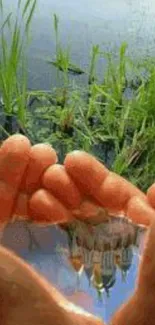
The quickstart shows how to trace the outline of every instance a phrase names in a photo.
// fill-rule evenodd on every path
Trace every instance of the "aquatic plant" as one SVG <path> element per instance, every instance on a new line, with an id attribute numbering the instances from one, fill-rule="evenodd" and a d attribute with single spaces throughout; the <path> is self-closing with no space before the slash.
<path id="1" fill-rule="evenodd" d="M 1 106 L 4 108 L 6 124 L 5 122 L 5 128 L 7 132 L 12 133 L 13 129 L 13 123 L 12 116 L 14 113 L 17 117 L 20 124 L 24 125 L 26 116 L 26 103 L 27 81 L 26 51 L 28 45 L 30 24 L 36 7 L 37 0 L 27 0 L 23 5 L 23 1 L 19 0 L 17 6 L 16 14 L 14 15 L 10 11 L 6 16 L 4 9 L 4 4 L 3 0 L 0 0 L 0 16 L 2 23 L 0 29 L 0 44 L 1 48 L 0 53 L 0 86 Z"/>
<path id="2" fill-rule="evenodd" d="M 59 38 L 59 19 L 57 15 L 55 13 L 54 15 L 54 29 L 55 33 L 56 49 L 56 59 L 54 60 L 47 60 L 47 63 L 51 64 L 57 68 L 58 70 L 63 72 L 64 79 L 66 86 L 68 83 L 68 74 L 73 74 L 74 76 L 84 74 L 85 72 L 80 68 L 71 62 L 70 53 L 70 47 L 68 44 L 67 49 L 64 49 L 61 44 Z"/>
<path id="3" fill-rule="evenodd" d="M 153 182 L 155 171 L 154 161 L 155 157 L 154 141 L 155 133 L 155 119 L 154 115 L 155 99 L 154 91 L 155 77 L 154 58 L 147 59 L 136 62 L 131 60 L 128 55 L 128 49 L 125 41 L 121 46 L 115 58 L 112 53 L 102 51 L 98 45 L 94 45 L 92 49 L 90 63 L 87 71 L 88 83 L 81 86 L 69 79 L 69 71 L 74 67 L 70 61 L 70 46 L 65 50 L 61 44 L 59 37 L 59 18 L 54 14 L 54 26 L 56 45 L 56 58 L 53 62 L 57 69 L 63 76 L 63 85 L 59 88 L 48 91 L 37 90 L 28 92 L 27 81 L 27 47 L 29 43 L 29 32 L 37 0 L 19 0 L 16 14 L 8 13 L 5 17 L 4 10 L 4 2 L 1 0 L 0 12 L 2 20 L 0 31 L 0 41 L 1 45 L 0 58 L 0 67 L 1 121 L 0 130 L 2 139 L 14 132 L 19 131 L 30 137 L 32 143 L 41 142 L 48 142 L 55 146 L 59 153 L 60 161 L 62 161 L 66 153 L 74 149 L 83 149 L 95 155 L 114 171 L 130 180 L 144 190 Z M 101 81 L 96 74 L 96 68 L 99 58 L 104 58 L 103 77 Z M 8 31 L 11 35 L 8 40 Z"/>
<path id="4" fill-rule="evenodd" d="M 91 85 L 94 81 L 95 83 L 95 72 L 96 64 L 99 54 L 100 54 L 100 50 L 99 45 L 94 45 L 92 48 L 92 50 L 90 62 L 90 66 L 88 76 L 88 84 Z"/>

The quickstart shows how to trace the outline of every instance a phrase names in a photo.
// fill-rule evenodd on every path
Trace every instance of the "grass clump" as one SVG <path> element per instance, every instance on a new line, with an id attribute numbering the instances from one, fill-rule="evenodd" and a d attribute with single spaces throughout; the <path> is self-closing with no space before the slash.
<path id="1" fill-rule="evenodd" d="M 27 0 L 23 6 L 21 0 L 18 1 L 16 16 L 14 16 L 10 11 L 6 16 L 4 13 L 4 5 L 3 0 L 0 0 L 0 16 L 2 23 L 0 30 L 0 83 L 1 105 L 4 109 L 5 117 L 5 127 L 8 132 L 12 132 L 12 116 L 14 113 L 17 117 L 20 124 L 24 125 L 26 116 L 26 103 L 27 81 L 26 56 L 25 56 L 28 43 L 28 39 L 30 26 L 34 11 L 36 6 L 37 0 Z"/>
<path id="2" fill-rule="evenodd" d="M 121 46 L 116 60 L 112 53 L 104 53 L 98 45 L 93 45 L 90 63 L 87 71 L 74 65 L 71 61 L 69 46 L 66 51 L 62 46 L 59 37 L 59 18 L 54 14 L 54 28 L 56 44 L 56 54 L 55 59 L 49 60 L 55 67 L 63 83 L 63 87 L 44 91 L 40 90 L 28 91 L 27 86 L 26 52 L 30 27 L 36 4 L 36 0 L 28 0 L 22 5 L 23 1 L 19 0 L 18 5 L 18 10 L 21 14 L 13 19 L 11 12 L 4 18 L 0 31 L 1 50 L 0 55 L 0 91 L 3 102 L 3 109 L 1 113 L 5 114 L 5 118 L 15 118 L 20 126 L 19 130 L 31 138 L 32 143 L 41 142 L 49 142 L 56 148 L 62 162 L 66 153 L 74 149 L 83 149 L 95 155 L 103 162 L 114 171 L 127 178 L 145 191 L 154 181 L 155 169 L 155 149 L 154 145 L 155 131 L 155 73 L 154 58 L 137 62 L 130 59 L 127 54 L 128 47 L 125 41 Z M 81 87 L 69 77 L 71 72 L 77 78 L 79 74 L 85 72 L 87 79 L 87 85 Z M 105 64 L 102 81 L 97 75 L 96 68 L 99 59 L 104 59 Z M 7 134 L 16 131 L 10 127 L 13 120 L 8 120 L 9 128 L 6 123 L 1 123 L 1 127 Z M 6 29 L 11 32 L 11 43 L 6 42 Z M 3 5 L 1 0 L 1 14 L 3 17 Z"/>

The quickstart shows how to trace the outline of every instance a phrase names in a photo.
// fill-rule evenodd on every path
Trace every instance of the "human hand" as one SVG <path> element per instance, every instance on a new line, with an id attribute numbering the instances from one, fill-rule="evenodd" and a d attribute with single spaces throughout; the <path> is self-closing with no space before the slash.
<path id="1" fill-rule="evenodd" d="M 152 219 L 147 236 L 145 240 L 145 245 L 143 255 L 141 261 L 137 278 L 137 282 L 134 294 L 115 314 L 111 320 L 110 325 L 140 325 L 138 324 L 145 325 L 155 325 L 155 311 L 154 307 L 155 295 L 155 260 L 154 256 L 155 238 L 155 216 L 152 215 L 151 219 Z M 147 200 L 154 210 L 155 208 L 155 183 L 147 190 Z M 147 215 L 147 210 L 145 212 Z"/>
<path id="2" fill-rule="evenodd" d="M 30 266 L 12 252 L 1 246 L 0 247 L 0 324 L 3 325 L 29 325 L 27 324 L 36 325 L 58 325 L 62 324 L 67 325 L 104 325 L 102 321 L 96 317 L 75 306 L 61 295 L 57 290 Z"/>
<path id="3" fill-rule="evenodd" d="M 84 312 L 74 306 L 61 295 L 53 286 L 48 283 L 29 266 L 11 252 L 1 246 L 0 251 L 0 321 L 1 325 L 18 325 L 22 323 L 24 325 L 30 324 L 35 325 L 43 324 L 48 325 L 48 324 L 81 325 L 84 323 L 87 325 L 102 325 L 103 323 L 98 319 Z M 62 204 L 48 192 L 41 189 L 41 177 L 46 168 L 55 163 L 57 159 L 55 151 L 49 146 L 41 144 L 31 147 L 29 141 L 24 136 L 15 135 L 6 140 L 0 149 L 0 224 L 3 226 L 13 219 L 14 215 L 17 218 L 21 216 L 30 219 L 30 213 L 29 202 L 32 197 L 32 208 L 36 206 L 36 201 L 41 195 L 45 196 L 47 208 L 47 201 L 50 201 L 50 211 L 46 211 L 41 222 L 57 222 L 66 220 L 71 214 L 63 204 Z M 40 202 L 39 209 L 42 208 L 42 199 Z M 33 203 L 33 193 L 34 195 L 34 206 Z"/>
<path id="4" fill-rule="evenodd" d="M 57 164 L 57 156 L 55 150 L 48 145 L 44 144 L 38 144 L 31 147 L 30 143 L 26 137 L 18 134 L 10 137 L 3 144 L 0 149 L 0 201 L 1 205 L 0 218 L 0 224 L 7 223 L 14 215 L 18 218 L 22 216 L 32 221 L 40 223 L 61 223 L 70 221 L 75 217 L 82 218 L 97 218 L 97 213 L 101 206 L 114 214 L 119 212 L 124 213 L 135 222 L 149 225 L 154 211 L 148 206 L 146 195 L 129 182 L 118 175 L 109 171 L 106 167 L 89 154 L 79 151 L 75 151 L 67 155 L 64 162 L 64 166 Z"/>
<path id="5" fill-rule="evenodd" d="M 68 222 L 74 217 L 82 218 L 87 217 L 92 218 L 98 210 L 98 204 L 106 208 L 113 213 L 120 211 L 124 213 L 134 221 L 141 224 L 150 225 L 154 219 L 154 210 L 150 207 L 146 196 L 131 184 L 114 173 L 110 173 L 107 169 L 94 158 L 87 154 L 82 152 L 74 152 L 67 155 L 63 166 L 57 165 L 49 166 L 56 161 L 56 155 L 53 149 L 49 148 L 50 152 L 50 158 L 47 164 L 44 148 L 40 155 L 37 148 L 33 151 L 27 139 L 17 136 L 13 136 L 6 141 L 0 151 L 0 175 L 2 190 L 0 186 L 0 202 L 2 207 L 0 217 L 2 221 L 8 222 L 12 215 L 23 215 L 39 223 Z M 132 310 L 133 302 L 136 309 L 138 305 L 137 299 L 141 302 L 140 306 L 146 302 L 141 299 L 142 293 L 137 294 L 138 290 L 122 310 L 117 312 L 112 321 L 114 325 L 122 325 L 125 319 L 125 324 L 137 324 L 138 316 L 136 315 L 127 323 L 127 319 L 122 315 L 127 315 L 127 309 Z M 49 304 L 49 308 L 55 308 L 55 303 L 51 305 Z M 139 276 L 143 282 L 147 283 L 144 278 Z M 38 156 L 34 160 L 32 156 Z M 37 155 L 33 153 L 36 149 Z M 141 309 L 139 309 L 139 316 L 141 313 Z M 144 321 L 142 324 L 149 324 Z M 27 165 L 31 160 L 31 165 Z"/>

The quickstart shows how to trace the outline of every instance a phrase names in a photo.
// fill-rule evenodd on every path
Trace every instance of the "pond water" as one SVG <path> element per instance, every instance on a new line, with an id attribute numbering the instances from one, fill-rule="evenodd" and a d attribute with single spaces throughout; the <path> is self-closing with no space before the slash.
<path id="1" fill-rule="evenodd" d="M 155 56 L 155 4 L 154 0 L 112 0 L 108 1 L 104 0 L 81 0 L 77 1 L 73 0 L 38 0 L 37 8 L 33 22 L 32 29 L 32 41 L 29 53 L 29 87 L 36 89 L 50 89 L 51 86 L 56 85 L 56 72 L 54 68 L 49 68 L 46 62 L 47 57 L 53 58 L 55 53 L 55 47 L 53 23 L 53 14 L 56 13 L 60 20 L 60 38 L 63 45 L 70 44 L 72 61 L 83 69 L 87 69 L 89 61 L 92 45 L 99 44 L 103 50 L 112 49 L 115 53 L 123 41 L 127 42 L 129 46 L 128 52 L 131 56 L 138 57 Z M 5 7 L 10 10 L 14 9 L 18 0 L 5 0 Z M 101 60 L 98 67 L 98 72 L 104 69 L 105 61 Z M 80 82 L 84 82 L 86 77 L 76 77 Z"/>

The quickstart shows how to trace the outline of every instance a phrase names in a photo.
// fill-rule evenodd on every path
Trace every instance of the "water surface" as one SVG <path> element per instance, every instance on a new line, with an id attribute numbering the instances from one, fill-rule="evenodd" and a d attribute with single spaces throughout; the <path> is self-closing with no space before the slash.
<path id="1" fill-rule="evenodd" d="M 44 275 L 47 280 L 65 295 L 66 295 L 68 299 L 90 312 L 100 317 L 106 321 L 109 321 L 110 317 L 125 300 L 131 295 L 134 290 L 138 267 L 139 263 L 138 250 L 134 249 L 131 255 L 124 265 L 127 266 L 127 271 L 124 280 L 122 278 L 122 271 L 118 268 L 112 272 L 112 278 L 114 276 L 114 284 L 110 287 L 108 296 L 104 290 L 101 300 L 96 290 L 90 283 L 90 279 L 85 271 L 81 274 L 80 279 L 72 266 L 68 257 L 69 247 L 67 234 L 58 227 L 52 226 L 44 227 L 40 227 L 20 221 L 13 224 L 9 224 L 1 235 L 1 242 L 5 247 L 10 248 L 14 251 L 21 257 L 33 266 L 36 270 Z M 111 273 L 111 261 L 106 270 Z"/>
<path id="2" fill-rule="evenodd" d="M 83 69 L 87 69 L 88 67 L 91 49 L 93 44 L 99 44 L 102 50 L 110 49 L 115 53 L 123 41 L 128 42 L 129 48 L 129 54 L 134 57 L 139 57 L 154 56 L 155 52 L 155 4 L 154 0 L 112 0 L 108 1 L 104 0 L 81 0 L 77 1 L 73 0 L 39 0 L 32 27 L 32 41 L 29 53 L 29 88 L 49 89 L 56 84 L 56 72 L 54 68 L 49 68 L 45 61 L 49 57 L 53 58 L 55 53 L 55 47 L 53 23 L 53 14 L 56 13 L 60 19 L 60 38 L 63 45 L 71 44 L 71 54 L 73 62 L 78 65 Z M 13 10 L 18 0 L 5 0 L 5 7 L 9 10 Z M 105 60 L 100 60 L 98 71 L 104 70 Z M 79 78 L 80 82 L 85 82 L 85 77 Z"/>

